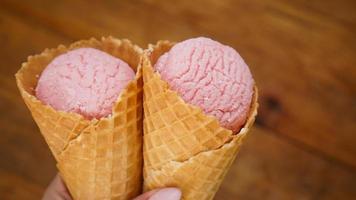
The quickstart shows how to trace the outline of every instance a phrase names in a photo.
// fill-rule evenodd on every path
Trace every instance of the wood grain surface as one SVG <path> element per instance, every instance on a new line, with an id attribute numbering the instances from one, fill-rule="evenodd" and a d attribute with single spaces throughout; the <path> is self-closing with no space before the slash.
<path id="1" fill-rule="evenodd" d="M 14 74 L 29 55 L 41 52 L 45 48 L 55 47 L 60 44 L 68 44 L 76 40 L 111 35 L 120 38 L 128 38 L 142 47 L 161 39 L 177 41 L 197 36 L 207 36 L 233 47 L 238 50 L 250 67 L 261 92 L 259 116 L 255 127 L 231 169 L 216 198 L 221 200 L 248 199 L 352 199 L 356 197 L 356 39 L 356 2 L 351 0 L 330 1 L 282 0 L 259 1 L 255 0 L 191 0 L 171 1 L 158 0 L 90 1 L 0 0 L 0 57 L 2 62 L 0 68 L 0 158 L 0 199 L 40 199 L 43 191 L 56 172 L 55 164 L 50 152 L 23 102 L 15 85 Z"/>

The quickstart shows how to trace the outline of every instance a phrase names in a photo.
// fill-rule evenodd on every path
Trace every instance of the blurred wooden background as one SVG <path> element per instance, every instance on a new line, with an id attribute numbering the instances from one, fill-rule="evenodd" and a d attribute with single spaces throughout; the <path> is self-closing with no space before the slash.
<path id="1" fill-rule="evenodd" d="M 253 0 L 221 0 L 177 1 L 155 0 L 90 1 L 0 0 L 0 7 L 0 144 L 0 199 L 40 199 L 43 191 L 56 172 L 55 164 L 50 152 L 23 102 L 15 85 L 14 74 L 28 55 L 38 53 L 48 47 L 55 47 L 59 44 L 69 44 L 75 40 L 110 35 L 120 38 L 127 38 L 144 47 L 161 39 L 177 41 L 196 36 L 204 35 L 230 45 L 239 51 L 249 65 L 260 89 L 260 111 L 256 125 L 238 157 L 216 197 L 217 200 L 255 199 L 356 199 L 356 2 L 352 0 L 333 1 L 329 0 L 271 0 L 267 1 Z"/>

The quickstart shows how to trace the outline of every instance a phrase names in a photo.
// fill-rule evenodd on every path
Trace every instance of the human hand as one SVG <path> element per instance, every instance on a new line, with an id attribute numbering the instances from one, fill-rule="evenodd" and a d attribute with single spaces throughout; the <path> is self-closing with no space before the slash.
<path id="1" fill-rule="evenodd" d="M 58 174 L 56 176 L 47 188 L 42 199 L 43 200 L 72 200 L 72 199 L 69 192 L 64 183 Z M 181 192 L 179 189 L 175 188 L 163 188 L 161 189 L 156 189 L 145 193 L 139 196 L 132 200 L 180 200 L 181 196 Z"/>

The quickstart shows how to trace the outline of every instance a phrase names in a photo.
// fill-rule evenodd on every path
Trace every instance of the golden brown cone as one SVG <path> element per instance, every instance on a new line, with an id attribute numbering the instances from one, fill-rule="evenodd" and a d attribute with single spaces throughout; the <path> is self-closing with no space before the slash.
<path id="1" fill-rule="evenodd" d="M 142 71 L 140 61 L 142 57 L 142 50 L 127 40 L 121 40 L 110 37 L 104 37 L 100 40 L 92 39 L 79 41 L 72 44 L 68 48 L 62 45 L 54 49 L 47 49 L 39 55 L 30 56 L 16 75 L 17 84 L 23 98 L 55 158 L 61 175 L 69 189 L 72 197 L 76 200 L 106 199 L 104 200 L 115 199 L 122 200 L 131 199 L 141 193 L 142 177 L 142 80 Z M 90 121 L 78 114 L 58 111 L 49 106 L 43 104 L 35 97 L 34 90 L 36 86 L 38 77 L 46 66 L 50 63 L 53 58 L 70 50 L 83 47 L 91 47 L 101 50 L 121 59 L 128 63 L 136 73 L 136 76 L 121 93 L 114 105 L 112 115 L 98 120 L 94 119 Z"/>
<path id="2" fill-rule="evenodd" d="M 168 84 L 160 78 L 159 74 L 154 72 L 152 65 L 156 62 L 158 58 L 172 47 L 174 44 L 167 41 L 160 41 L 155 46 L 151 46 L 144 52 L 143 65 L 144 89 L 144 182 L 144 191 L 156 188 L 171 186 L 178 187 L 183 191 L 183 200 L 208 200 L 213 199 L 222 181 L 241 146 L 243 140 L 253 124 L 257 111 L 257 87 L 255 87 L 249 116 L 244 126 L 238 134 L 233 134 L 231 130 L 228 130 L 220 126 L 218 121 L 213 117 L 205 115 L 200 108 L 188 104 L 175 92 L 169 89 Z"/>

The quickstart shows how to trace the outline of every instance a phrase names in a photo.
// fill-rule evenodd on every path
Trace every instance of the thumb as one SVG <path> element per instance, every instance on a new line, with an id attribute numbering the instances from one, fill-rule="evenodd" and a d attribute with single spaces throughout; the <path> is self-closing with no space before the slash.
<path id="1" fill-rule="evenodd" d="M 147 192 L 135 198 L 134 200 L 180 200 L 181 198 L 181 192 L 179 189 L 175 188 L 161 188 L 163 189 L 158 189 Z"/>

